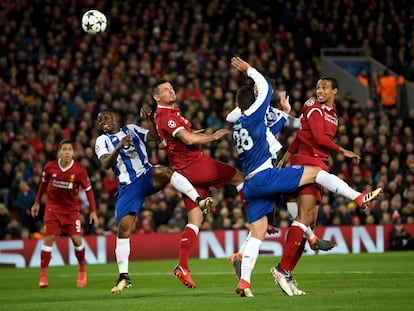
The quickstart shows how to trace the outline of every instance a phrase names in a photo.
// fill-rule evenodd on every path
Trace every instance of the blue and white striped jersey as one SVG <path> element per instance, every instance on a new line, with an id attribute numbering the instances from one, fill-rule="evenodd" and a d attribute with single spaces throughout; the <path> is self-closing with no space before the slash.
<path id="1" fill-rule="evenodd" d="M 99 136 L 96 141 L 95 146 L 95 152 L 98 158 L 102 157 L 103 155 L 112 153 L 115 148 L 119 144 L 121 139 L 127 135 L 131 135 L 133 142 L 134 143 L 127 148 L 122 148 L 118 156 L 116 163 L 112 168 L 118 179 L 121 184 L 129 184 L 145 172 L 152 166 L 148 159 L 148 155 L 146 149 L 146 145 L 148 130 L 133 124 L 129 124 L 121 128 L 119 132 L 115 134 L 109 134 L 107 133 Z"/>
<path id="2" fill-rule="evenodd" d="M 272 86 L 264 77 L 264 76 L 251 66 L 247 71 L 248 76 L 254 80 L 258 90 L 258 94 L 255 101 L 233 125 L 233 137 L 236 149 L 242 164 L 242 170 L 246 175 L 259 172 L 264 169 L 272 167 L 271 156 L 269 149 L 269 144 L 266 133 L 268 128 L 264 121 L 265 116 L 268 111 L 272 94 Z"/>

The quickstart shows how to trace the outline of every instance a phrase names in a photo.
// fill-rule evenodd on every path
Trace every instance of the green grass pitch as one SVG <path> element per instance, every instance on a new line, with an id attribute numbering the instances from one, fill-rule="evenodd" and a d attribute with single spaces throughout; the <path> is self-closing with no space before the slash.
<path id="1" fill-rule="evenodd" d="M 49 267 L 49 289 L 39 289 L 37 285 L 39 270 L 35 268 L 18 269 L 14 268 L 0 268 L 0 310 L 69 310 L 73 311 L 130 310 L 211 310 L 215 311 L 226 310 L 374 310 L 414 310 L 414 252 L 388 252 L 383 254 L 369 254 L 365 253 L 354 255 L 304 256 L 294 272 L 300 288 L 307 292 L 307 296 L 298 296 L 290 297 L 283 295 L 279 288 L 275 286 L 269 272 L 270 267 L 280 261 L 279 257 L 259 257 L 252 278 L 252 288 L 255 298 L 241 298 L 234 293 L 237 283 L 231 266 L 226 259 L 191 260 L 192 277 L 199 287 L 195 289 L 185 288 L 171 273 L 177 260 L 142 261 L 130 262 L 130 275 L 134 286 L 116 295 L 109 293 L 117 277 L 117 267 L 115 263 L 88 266 L 88 285 L 80 289 L 76 287 L 77 266 Z"/>

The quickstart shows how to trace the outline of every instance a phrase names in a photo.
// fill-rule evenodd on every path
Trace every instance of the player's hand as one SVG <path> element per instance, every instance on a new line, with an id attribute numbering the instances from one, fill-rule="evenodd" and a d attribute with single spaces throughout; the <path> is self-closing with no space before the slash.
<path id="1" fill-rule="evenodd" d="M 247 72 L 247 71 L 250 66 L 247 62 L 243 61 L 241 58 L 236 56 L 237 57 L 232 57 L 231 61 L 231 65 L 236 69 L 242 72 Z"/>
<path id="2" fill-rule="evenodd" d="M 127 149 L 129 148 L 129 147 L 132 143 L 132 137 L 129 135 L 127 135 L 123 137 L 120 141 L 119 145 Z"/>
<path id="3" fill-rule="evenodd" d="M 277 163 L 276 168 L 280 169 L 287 166 L 290 161 L 291 157 L 291 154 L 288 152 L 286 152 L 282 159 Z"/>
<path id="4" fill-rule="evenodd" d="M 224 136 L 230 133 L 231 132 L 227 129 L 221 129 L 217 130 L 217 131 L 213 133 L 213 135 L 216 141 L 217 140 L 218 140 Z"/>
<path id="5" fill-rule="evenodd" d="M 140 113 L 140 117 L 144 119 L 152 119 L 152 109 L 151 105 L 144 103 L 141 108 Z"/>
<path id="6" fill-rule="evenodd" d="M 99 225 L 99 221 L 97 215 L 98 214 L 94 211 L 95 212 L 91 212 L 89 216 L 89 224 L 92 224 L 92 222 L 94 223 L 94 227 L 97 228 Z"/>
<path id="7" fill-rule="evenodd" d="M 283 111 L 287 114 L 289 114 L 291 110 L 291 106 L 289 102 L 289 96 L 287 96 L 285 91 L 281 91 L 283 92 L 280 92 L 280 104 Z"/>
<path id="8" fill-rule="evenodd" d="M 340 148 L 340 153 L 345 157 L 353 159 L 353 160 L 355 164 L 359 164 L 361 159 L 361 157 L 355 153 L 351 151 L 346 149 Z"/>
<path id="9" fill-rule="evenodd" d="M 38 216 L 39 211 L 40 207 L 39 203 L 37 202 L 35 202 L 31 208 L 31 216 L 34 217 Z"/>

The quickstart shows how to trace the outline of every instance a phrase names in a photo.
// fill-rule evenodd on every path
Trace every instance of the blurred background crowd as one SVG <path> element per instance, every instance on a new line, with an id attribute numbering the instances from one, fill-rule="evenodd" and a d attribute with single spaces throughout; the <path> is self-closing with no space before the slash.
<path id="1" fill-rule="evenodd" d="M 100 224 L 97 230 L 84 221 L 84 234 L 116 234 L 114 217 L 117 183 L 114 173 L 101 168 L 94 152 L 95 139 L 100 133 L 95 119 L 100 109 L 110 107 L 122 114 L 125 123 L 137 123 L 141 104 L 152 102 L 150 87 L 154 81 L 162 77 L 172 81 L 185 117 L 191 121 L 194 128 L 209 131 L 230 126 L 224 122 L 226 113 L 234 107 L 235 90 L 248 81 L 233 72 L 229 66 L 231 56 L 238 54 L 276 82 L 278 91 L 286 90 L 290 96 L 293 115 L 299 117 L 303 103 L 315 92 L 314 86 L 320 75 L 320 49 L 324 47 L 363 48 L 374 58 L 408 81 L 414 81 L 414 9 L 410 1 L 364 0 L 356 1 L 284 0 L 242 1 L 238 0 L 186 1 L 101 1 L 3 0 L 0 6 L 0 239 L 37 238 L 42 237 L 42 217 L 33 219 L 30 215 L 44 164 L 56 158 L 57 143 L 64 137 L 75 142 L 76 159 L 86 167 L 92 181 Z M 366 211 L 357 209 L 354 203 L 328 193 L 323 196 L 318 223 L 324 226 L 405 223 L 414 223 L 414 111 L 401 115 L 384 110 L 376 95 L 363 104 L 355 100 L 352 93 L 342 94 L 336 100 L 340 119 L 337 142 L 343 147 L 362 155 L 361 165 L 355 165 L 334 154 L 331 160 L 331 172 L 339 175 L 359 191 L 381 186 L 385 189 L 382 198 Z M 163 191 L 148 198 L 137 221 L 136 233 L 179 232 L 187 223 L 181 195 L 169 186 Z M 243 204 L 234 188 L 226 187 L 219 191 L 211 189 L 217 203 L 212 213 L 206 216 L 201 230 L 247 228 Z M 106 34 L 94 36 L 85 34 L 80 27 L 80 16 L 89 8 L 101 9 L 108 17 L 109 25 Z M 238 167 L 237 155 L 232 146 L 231 136 L 203 146 L 203 150 L 214 157 Z M 286 227 L 291 222 L 281 199 L 276 201 L 278 208 L 275 226 Z M 149 145 L 152 163 L 169 164 L 164 149 Z M 292 130 L 284 129 L 279 138 L 286 149 L 294 134 Z M 89 209 L 85 195 L 81 192 L 82 214 L 86 220 Z"/>

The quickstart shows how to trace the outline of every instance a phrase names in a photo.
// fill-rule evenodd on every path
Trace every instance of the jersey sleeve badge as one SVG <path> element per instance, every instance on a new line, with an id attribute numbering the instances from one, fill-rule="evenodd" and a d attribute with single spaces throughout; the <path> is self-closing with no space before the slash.
<path id="1" fill-rule="evenodd" d="M 174 129 L 172 128 L 176 128 L 176 124 L 174 120 L 169 120 L 167 124 L 168 124 L 168 127 Z"/>

